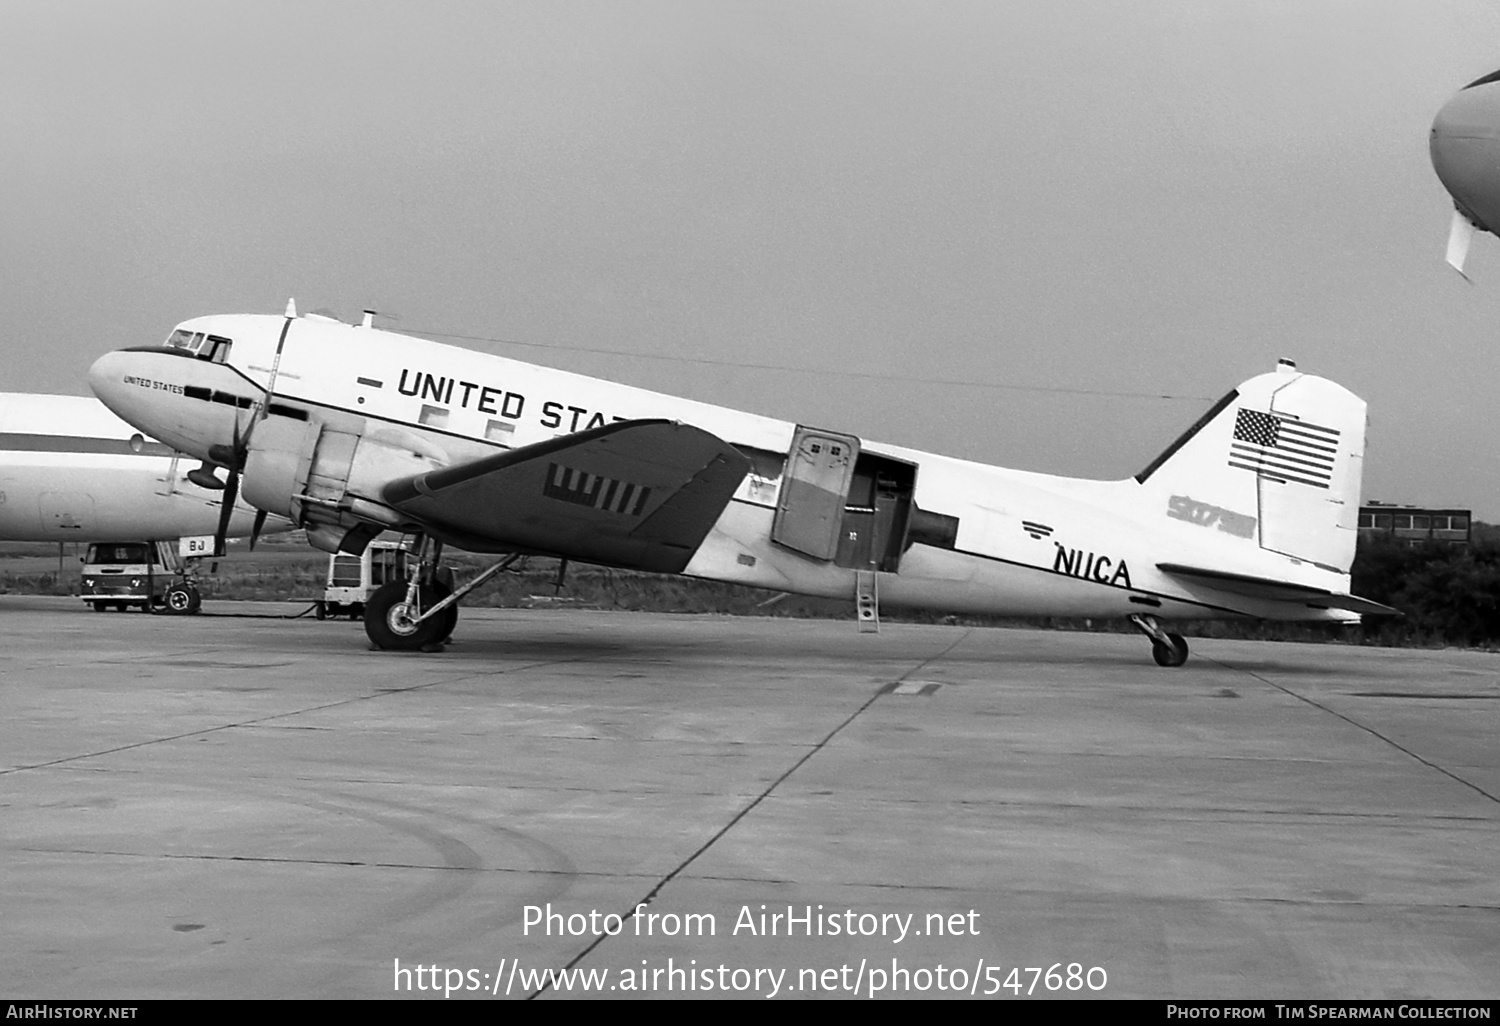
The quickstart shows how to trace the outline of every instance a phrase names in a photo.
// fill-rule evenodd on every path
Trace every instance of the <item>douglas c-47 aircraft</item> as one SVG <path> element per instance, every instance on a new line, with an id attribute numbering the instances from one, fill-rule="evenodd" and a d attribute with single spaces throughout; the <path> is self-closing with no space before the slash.
<path id="1" fill-rule="evenodd" d="M 1187 659 L 1187 643 L 1161 620 L 1217 618 L 1346 621 L 1392 609 L 1349 595 L 1365 436 L 1366 403 L 1338 385 L 1283 364 L 1230 392 L 1135 478 L 1103 483 L 1005 469 L 868 441 L 851 434 L 772 419 L 379 330 L 296 313 L 290 303 L 285 316 L 211 315 L 181 323 L 164 344 L 103 355 L 89 371 L 93 391 L 122 418 L 163 442 L 227 471 L 225 496 L 294 520 L 320 550 L 358 552 L 384 529 L 415 533 L 420 539 L 410 581 L 387 584 L 366 604 L 366 631 L 379 648 L 414 649 L 435 645 L 452 632 L 461 595 L 523 554 L 542 554 L 614 567 L 695 576 L 808 595 L 849 598 L 868 619 L 877 603 L 975 613 L 1130 618 L 1149 639 L 1158 664 L 1177 667 Z M 435 573 L 443 545 L 506 557 L 451 595 Z"/>

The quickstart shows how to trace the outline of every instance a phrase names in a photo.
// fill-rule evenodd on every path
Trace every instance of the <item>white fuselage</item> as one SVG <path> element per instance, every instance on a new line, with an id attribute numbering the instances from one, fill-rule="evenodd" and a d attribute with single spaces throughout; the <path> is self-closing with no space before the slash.
<path id="1" fill-rule="evenodd" d="M 695 425 L 746 451 L 767 457 L 753 467 L 684 572 L 690 575 L 803 594 L 853 599 L 857 567 L 803 555 L 771 540 L 783 481 L 780 470 L 799 427 L 793 423 L 374 329 L 313 317 L 226 315 L 197 318 L 180 325 L 173 338 L 206 337 L 232 342 L 215 362 L 153 346 L 107 354 L 91 370 L 91 385 L 113 410 L 171 445 L 202 459 L 247 429 L 276 367 L 271 405 L 312 420 L 335 419 L 347 430 L 395 435 L 438 464 L 457 463 L 621 420 L 662 417 Z M 1174 578 L 1158 569 L 1158 562 L 1196 563 L 1347 591 L 1347 577 L 1266 551 L 1235 533 L 1187 523 L 1169 509 L 1192 496 L 1168 495 L 1134 479 L 1106 482 L 1050 477 L 861 440 L 859 451 L 894 467 L 908 466 L 910 508 L 936 515 L 953 528 L 948 536 L 916 535 L 904 551 L 887 553 L 892 571 L 878 574 L 882 604 L 1008 615 L 1120 616 L 1137 613 L 1179 618 L 1246 616 L 1291 619 L 1349 619 L 1345 613 L 1240 594 Z"/>
<path id="2" fill-rule="evenodd" d="M 221 493 L 193 485 L 183 475 L 198 463 L 175 455 L 168 446 L 148 439 L 93 397 L 0 393 L 0 539 L 12 541 L 84 541 L 166 540 L 214 533 L 219 522 Z M 255 510 L 238 507 L 231 523 L 231 534 L 248 534 Z"/>

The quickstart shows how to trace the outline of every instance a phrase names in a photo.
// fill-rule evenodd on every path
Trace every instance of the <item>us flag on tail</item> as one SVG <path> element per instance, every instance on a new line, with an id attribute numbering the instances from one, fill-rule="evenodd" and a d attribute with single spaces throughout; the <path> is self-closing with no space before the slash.
<path id="1" fill-rule="evenodd" d="M 1264 412 L 1240 409 L 1237 415 L 1228 461 L 1229 466 L 1252 471 L 1265 478 L 1326 489 L 1330 487 L 1340 434 L 1338 430 L 1278 416 Z"/>

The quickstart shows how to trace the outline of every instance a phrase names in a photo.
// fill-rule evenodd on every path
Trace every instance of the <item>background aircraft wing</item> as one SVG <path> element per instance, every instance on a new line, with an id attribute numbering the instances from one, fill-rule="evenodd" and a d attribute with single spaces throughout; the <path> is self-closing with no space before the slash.
<path id="1" fill-rule="evenodd" d="M 1267 578 L 1170 563 L 1159 563 L 1157 568 L 1171 575 L 1206 584 L 1226 592 L 1274 601 L 1300 601 L 1313 605 L 1371 615 L 1403 616 L 1397 609 L 1370 600 L 1347 594 L 1341 594 L 1310 586 Z"/>
<path id="2" fill-rule="evenodd" d="M 387 504 L 468 548 L 483 542 L 488 551 L 531 551 L 608 565 L 657 572 L 681 572 L 728 503 L 751 464 L 728 443 L 701 429 L 663 419 L 621 422 L 392 481 L 382 489 Z"/>

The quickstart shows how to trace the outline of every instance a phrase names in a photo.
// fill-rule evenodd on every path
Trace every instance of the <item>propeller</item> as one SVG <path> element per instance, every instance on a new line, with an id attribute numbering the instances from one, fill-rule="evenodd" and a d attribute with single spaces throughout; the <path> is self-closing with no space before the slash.
<path id="1" fill-rule="evenodd" d="M 228 473 L 224 484 L 219 522 L 215 536 L 215 556 L 225 555 L 227 534 L 239 494 L 240 474 L 244 469 L 249 456 L 250 442 L 257 424 L 266 417 L 272 400 L 282 352 L 291 323 L 297 316 L 294 300 L 289 299 L 275 355 L 269 375 L 264 398 L 252 408 L 249 421 L 242 434 L 238 409 L 235 410 L 231 444 L 228 448 L 217 445 L 209 447 L 209 458 L 226 468 Z M 249 546 L 253 550 L 267 518 L 266 510 L 257 510 L 252 526 Z"/>
<path id="2" fill-rule="evenodd" d="M 253 522 L 251 534 L 249 540 L 249 549 L 253 551 L 266 521 L 268 514 L 266 510 L 262 509 L 257 509 Z"/>
<path id="3" fill-rule="evenodd" d="M 241 437 L 239 417 L 236 410 L 232 436 L 232 445 L 227 453 L 221 446 L 210 447 L 210 456 L 228 471 L 223 487 L 220 516 L 215 537 L 215 557 L 226 555 L 226 538 L 239 492 L 240 474 L 248 457 L 248 445 L 255 421 L 253 416 L 245 435 Z"/>

